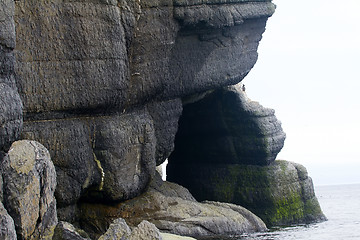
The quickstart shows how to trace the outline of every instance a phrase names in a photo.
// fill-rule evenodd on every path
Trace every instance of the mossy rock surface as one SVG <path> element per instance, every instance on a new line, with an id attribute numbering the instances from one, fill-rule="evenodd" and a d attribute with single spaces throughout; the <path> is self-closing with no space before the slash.
<path id="1" fill-rule="evenodd" d="M 325 219 L 314 192 L 312 181 L 308 176 L 305 168 L 300 165 L 285 161 L 276 161 L 272 164 L 264 167 L 258 166 L 232 164 L 220 165 L 199 165 L 191 164 L 180 166 L 176 166 L 179 173 L 183 174 L 183 181 L 179 183 L 187 187 L 197 200 L 213 200 L 238 204 L 248 209 L 257 215 L 266 223 L 268 227 L 278 225 L 286 225 L 319 221 Z"/>

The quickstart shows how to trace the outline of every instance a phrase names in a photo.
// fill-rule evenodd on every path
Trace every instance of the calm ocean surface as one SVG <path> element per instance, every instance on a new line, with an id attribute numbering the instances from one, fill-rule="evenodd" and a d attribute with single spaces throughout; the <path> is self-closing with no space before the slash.
<path id="1" fill-rule="evenodd" d="M 321 186 L 315 187 L 316 194 L 324 213 L 327 217 L 328 221 L 316 224 L 278 229 L 267 233 L 260 233 L 234 238 L 237 240 L 313 240 L 343 240 L 352 239 L 360 240 L 360 184 L 356 184 L 352 185 Z"/>

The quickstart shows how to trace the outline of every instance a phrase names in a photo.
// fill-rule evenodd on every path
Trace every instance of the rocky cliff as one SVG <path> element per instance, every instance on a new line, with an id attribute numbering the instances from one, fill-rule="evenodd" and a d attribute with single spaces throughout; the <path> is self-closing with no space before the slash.
<path id="1" fill-rule="evenodd" d="M 180 183 L 182 172 L 189 183 L 195 178 L 186 167 L 198 164 L 208 167 L 233 164 L 267 166 L 272 164 L 283 145 L 285 135 L 272 111 L 247 102 L 240 90 L 228 86 L 239 83 L 253 67 L 257 59 L 257 48 L 268 18 L 274 13 L 275 7 L 269 0 L 82 0 L 24 1 L 0 0 L 0 109 L 0 144 L 3 185 L 2 198 L 4 205 L 1 215 L 14 231 L 1 232 L 22 239 L 51 238 L 52 234 L 60 239 L 76 235 L 79 239 L 89 237 L 79 233 L 79 227 L 99 226 L 88 231 L 93 238 L 105 233 L 109 226 L 124 226 L 119 223 L 110 225 L 114 217 L 124 217 L 130 225 L 142 224 L 140 219 L 146 219 L 164 231 L 195 236 L 234 234 L 265 229 L 260 220 L 238 206 L 215 203 L 199 204 L 190 196 L 161 194 L 148 186 L 156 181 L 155 168 L 169 158 L 169 177 Z M 142 208 L 134 203 L 146 202 L 148 198 L 163 199 L 171 205 L 186 206 L 185 201 L 192 201 L 187 206 L 194 211 L 181 216 L 177 210 L 157 220 L 148 215 L 134 219 L 126 215 L 124 201 L 142 212 Z M 104 218 L 101 226 L 96 225 L 100 219 L 92 218 L 91 210 L 100 204 L 102 211 L 95 215 Z M 219 220 L 214 211 L 221 215 L 221 211 L 228 211 L 230 217 Z M 23 211 L 30 210 L 34 217 L 24 218 Z M 152 208 L 163 212 L 169 210 L 156 204 Z M 17 174 L 22 176 L 16 184 L 11 180 L 18 177 L 10 174 Z M 58 219 L 72 223 L 75 227 L 61 221 L 55 229 Z M 236 200 L 227 198 L 222 201 L 240 203 Z M 133 235 L 124 227 L 123 234 Z M 12 191 L 23 184 L 27 187 Z M 207 194 L 209 200 L 219 200 Z M 12 143 L 19 138 L 28 140 Z M 109 211 L 117 214 L 106 217 Z M 229 229 L 221 229 L 230 222 Z"/>
<path id="2" fill-rule="evenodd" d="M 184 105 L 183 113 L 179 121 L 179 126 L 175 141 L 175 148 L 169 157 L 168 173 L 168 180 L 176 182 L 188 188 L 198 200 L 212 200 L 236 203 L 249 209 L 260 217 L 268 226 L 306 223 L 325 219 L 322 213 L 315 195 L 311 178 L 308 177 L 306 169 L 301 165 L 283 161 L 275 161 L 277 155 L 284 145 L 285 135 L 272 109 L 265 108 L 258 103 L 250 100 L 246 95 L 245 89 L 239 85 L 220 89 L 206 93 L 203 98 L 195 102 L 190 102 Z"/>

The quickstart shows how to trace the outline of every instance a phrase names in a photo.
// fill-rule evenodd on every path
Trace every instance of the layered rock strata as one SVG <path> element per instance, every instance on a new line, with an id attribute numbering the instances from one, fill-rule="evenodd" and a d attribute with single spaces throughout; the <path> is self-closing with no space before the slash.
<path id="1" fill-rule="evenodd" d="M 197 200 L 211 200 L 234 203 L 246 207 L 262 218 L 268 226 L 293 224 L 320 221 L 325 219 L 314 193 L 312 181 L 308 176 L 305 168 L 300 165 L 283 161 L 275 161 L 277 155 L 283 147 L 285 136 L 280 123 L 274 115 L 274 110 L 262 107 L 259 103 L 249 100 L 241 85 L 229 87 L 204 94 L 201 98 L 184 106 L 184 110 L 179 122 L 179 129 L 176 136 L 175 149 L 170 156 L 167 171 L 168 179 L 184 186 L 190 190 Z"/>
<path id="2" fill-rule="evenodd" d="M 80 200 L 110 202 L 130 199 L 142 193 L 155 171 L 155 165 L 161 164 L 173 150 L 178 118 L 182 110 L 181 98 L 191 94 L 239 82 L 250 70 L 257 60 L 257 46 L 265 29 L 266 19 L 274 13 L 274 5 L 268 1 L 171 1 L 133 1 L 117 0 L 72 1 L 58 0 L 54 2 L 33 0 L 15 2 L 15 20 L 17 32 L 16 63 L 17 85 L 24 104 L 24 132 L 21 138 L 36 140 L 44 144 L 49 150 L 56 168 L 58 183 L 56 191 L 60 219 L 74 222 L 78 217 L 77 204 Z"/>
<path id="3" fill-rule="evenodd" d="M 14 73 L 14 68 L 15 60 L 13 51 L 15 47 L 15 37 L 14 10 L 15 8 L 14 1 L 10 0 L 0 0 L 0 169 L 2 168 L 4 157 L 8 158 L 6 154 L 13 142 L 19 137 L 23 122 L 22 103 L 16 87 Z M 4 198 L 4 186 L 2 172 L 1 170 L 0 174 L 0 239 L 6 239 L 13 240 L 17 239 L 14 220 L 3 204 Z"/>
<path id="4" fill-rule="evenodd" d="M 14 10 L 15 8 L 14 1 L 8 0 L 1 0 L 0 3 L 0 97 L 0 159 L 1 159 L 12 143 L 14 141 L 19 137 L 23 122 L 22 102 L 18 93 L 15 81 L 14 72 L 15 57 L 13 51 L 15 47 L 15 35 Z"/>
<path id="5" fill-rule="evenodd" d="M 256 62 L 257 56 L 257 47 L 265 27 L 266 20 L 274 11 L 274 5 L 267 1 L 255 2 L 249 1 L 230 1 L 194 2 L 165 0 L 161 1 L 73 1 L 42 2 L 34 1 L 17 1 L 15 18 L 17 30 L 17 75 L 27 77 L 18 82 L 19 90 L 24 101 L 25 113 L 50 112 L 89 109 L 114 108 L 122 110 L 136 104 L 141 104 L 150 99 L 171 99 L 220 86 L 233 84 L 242 80 Z"/>
<path id="6" fill-rule="evenodd" d="M 159 232 L 157 228 L 167 232 L 197 237 L 241 234 L 245 232 L 262 231 L 267 228 L 260 219 L 244 208 L 232 204 L 213 202 L 198 203 L 187 190 L 175 184 L 161 182 L 155 174 L 155 167 L 165 161 L 171 153 L 170 176 L 179 179 L 173 166 L 183 171 L 197 188 L 206 181 L 213 183 L 214 175 L 206 175 L 199 181 L 187 167 L 194 167 L 194 161 L 202 165 L 205 170 L 216 166 L 212 173 L 238 179 L 245 174 L 237 166 L 258 165 L 248 175 L 265 171 L 281 183 L 283 178 L 274 160 L 283 143 L 285 136 L 272 111 L 246 101 L 244 95 L 233 87 L 223 88 L 241 81 L 257 61 L 257 48 L 268 17 L 273 14 L 275 7 L 269 0 L 84 0 L 26 1 L 0 0 L 0 158 L 1 162 L 0 201 L 0 236 L 9 239 L 89 239 L 89 235 L 79 228 L 80 224 L 93 238 L 164 239 L 178 237 Z M 300 166 L 290 164 L 285 174 L 295 175 L 291 166 L 297 168 L 302 194 L 296 184 L 288 192 L 269 183 L 271 191 L 277 192 L 279 197 L 268 198 L 268 202 L 278 202 L 280 197 L 289 198 L 289 193 L 294 193 L 294 202 L 306 205 L 315 219 L 320 210 L 314 197 L 311 183 Z M 297 211 L 286 204 L 276 210 L 295 217 L 291 218 L 275 217 L 280 224 L 297 218 Z M 219 185 L 212 185 L 207 193 L 221 191 L 224 181 Z M 196 136 L 198 140 L 206 138 L 203 145 L 191 139 Z M 237 202 L 239 198 L 227 197 L 224 201 Z M 134 228 L 130 231 L 125 222 L 117 217 L 122 217 Z M 22 138 L 36 141 L 25 140 L 16 142 L 20 135 L 23 127 Z M 177 121 L 183 112 L 179 130 Z M 183 124 L 190 119 L 196 125 Z M 58 217 L 75 225 L 62 221 L 57 225 Z M 259 187 L 246 183 L 252 189 Z M 205 110 L 210 107 L 214 113 Z"/>

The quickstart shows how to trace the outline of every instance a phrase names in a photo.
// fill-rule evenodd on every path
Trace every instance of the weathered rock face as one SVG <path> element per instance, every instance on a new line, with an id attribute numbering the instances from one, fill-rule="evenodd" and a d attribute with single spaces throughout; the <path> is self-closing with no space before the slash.
<path id="1" fill-rule="evenodd" d="M 90 232 L 95 229 L 105 231 L 114 218 L 123 217 L 129 225 L 136 226 L 144 219 L 156 225 L 161 231 L 186 236 L 197 237 L 239 235 L 245 232 L 249 232 L 262 231 L 267 230 L 265 224 L 257 217 L 249 211 L 242 207 L 231 204 L 212 202 L 201 203 L 197 202 L 187 190 L 179 185 L 167 182 L 162 182 L 161 178 L 157 175 L 148 191 L 142 195 L 138 197 L 116 205 L 87 204 L 83 203 L 81 207 L 82 213 L 82 227 Z"/>
<path id="2" fill-rule="evenodd" d="M 149 109 L 134 110 L 128 113 L 100 116 L 90 116 L 72 119 L 59 119 L 48 121 L 41 120 L 28 122 L 24 125 L 23 138 L 28 139 L 36 139 L 49 148 L 57 171 L 58 185 L 56 192 L 61 218 L 71 222 L 76 218 L 74 214 L 75 208 L 70 214 L 68 206 L 74 206 L 80 197 L 93 201 L 113 201 L 129 199 L 139 194 L 145 188 L 155 171 L 156 162 L 160 162 L 172 149 L 177 123 L 181 110 L 181 101 L 174 100 L 154 105 L 149 105 Z M 169 110 L 165 107 L 169 105 L 175 109 Z M 67 212 L 62 215 L 62 211 Z"/>
<path id="3" fill-rule="evenodd" d="M 203 1 L 195 2 L 166 0 L 162 1 L 130 1 L 118 0 L 104 1 L 100 0 L 90 1 L 68 1 L 42 2 L 34 1 L 16 1 L 17 53 L 17 73 L 20 77 L 18 84 L 20 93 L 23 98 L 26 112 L 41 112 L 75 110 L 80 109 L 117 108 L 121 109 L 155 98 L 173 98 L 240 81 L 253 66 L 257 58 L 257 46 L 265 27 L 266 20 L 274 11 L 274 5 L 267 1 L 233 1 L 229 2 L 219 1 Z"/>
<path id="4" fill-rule="evenodd" d="M 265 108 L 247 98 L 245 93 L 239 85 L 206 93 L 196 99 L 194 97 L 187 99 L 191 102 L 184 106 L 184 110 L 179 122 L 179 129 L 176 136 L 174 152 L 170 156 L 167 171 L 168 179 L 187 187 L 198 200 L 213 200 L 238 204 L 247 208 L 259 216 L 270 226 L 313 222 L 325 219 L 314 193 L 312 181 L 308 176 L 305 168 L 296 164 L 285 162 L 273 162 L 283 146 L 285 138 L 285 134 L 274 114 L 274 110 Z"/>
<path id="5" fill-rule="evenodd" d="M 27 0 L 0 0 L 0 161 L 1 165 L 0 190 L 0 226 L 0 238 L 17 239 L 51 239 L 55 230 L 54 239 L 88 239 L 88 235 L 67 222 L 57 223 L 57 212 L 60 219 L 74 223 L 79 221 L 92 235 L 101 239 L 170 239 L 175 236 L 161 234 L 155 225 L 163 231 L 190 236 L 206 236 L 229 235 L 266 230 L 265 224 L 248 210 L 232 204 L 213 202 L 198 203 L 187 190 L 175 184 L 163 183 L 155 173 L 155 167 L 170 157 L 169 174 L 171 178 L 189 187 L 199 199 L 213 199 L 242 204 L 256 212 L 269 224 L 285 224 L 316 220 L 323 217 L 314 194 L 311 181 L 303 167 L 295 164 L 273 162 L 286 137 L 273 111 L 248 100 L 242 91 L 228 86 L 240 82 L 257 61 L 257 48 L 268 17 L 274 13 L 274 5 L 268 0 L 59 0 L 49 1 Z M 25 121 L 22 138 L 40 141 L 21 141 L 13 143 L 21 134 L 24 116 Z M 124 220 L 117 218 L 123 216 L 134 228 L 131 232 Z M 57 174 L 56 196 L 58 205 L 56 210 L 54 195 Z M 180 129 L 177 123 L 181 114 Z M 150 179 L 154 180 L 147 190 Z"/>
<path id="6" fill-rule="evenodd" d="M 56 175 L 54 166 L 50 158 L 49 152 L 40 144 L 34 141 L 27 141 L 18 141 L 13 143 L 8 153 L 3 160 L 1 167 L 1 172 L 3 180 L 3 184 L 4 204 L 9 214 L 14 220 L 16 230 L 18 239 L 51 239 L 55 227 L 57 223 L 56 202 L 54 195 L 56 184 Z"/>
<path id="7" fill-rule="evenodd" d="M 76 203 L 80 196 L 85 193 L 85 189 L 94 188 L 89 197 L 94 198 L 112 200 L 127 199 L 133 197 L 146 186 L 155 169 L 155 156 L 154 158 L 156 140 L 154 134 L 154 128 L 149 114 L 145 111 L 136 111 L 120 116 L 110 116 L 75 119 L 63 119 L 48 121 L 29 122 L 25 124 L 23 136 L 28 139 L 38 139 L 51 149 L 54 163 L 57 169 L 57 176 L 60 177 L 56 194 L 60 207 Z"/>
<path id="8" fill-rule="evenodd" d="M 16 48 L 16 82 L 24 107 L 24 132 L 22 138 L 36 140 L 49 149 L 56 168 L 58 184 L 56 191 L 60 219 L 72 222 L 76 220 L 78 211 L 76 206 L 79 201 L 96 201 L 109 202 L 127 200 L 142 193 L 155 171 L 155 166 L 163 162 L 173 150 L 178 119 L 182 110 L 181 97 L 239 82 L 250 70 L 257 60 L 257 47 L 265 27 L 267 18 L 273 14 L 274 6 L 270 1 L 220 0 L 205 1 L 157 0 L 145 1 L 125 0 L 53 1 L 21 0 L 15 2 Z"/>
<path id="9" fill-rule="evenodd" d="M 148 105 L 148 109 L 149 113 L 153 119 L 155 132 L 156 142 L 156 151 L 155 155 L 157 166 L 164 162 L 173 150 L 174 148 L 174 143 L 175 135 L 178 129 L 178 120 L 182 112 L 182 103 L 180 99 L 171 100 L 162 102 L 158 102 L 154 103 Z"/>
<path id="10" fill-rule="evenodd" d="M 177 165 L 190 164 L 236 164 L 267 165 L 274 161 L 277 155 L 284 145 L 285 135 L 281 127 L 281 123 L 277 120 L 272 109 L 265 108 L 256 102 L 250 101 L 242 90 L 238 87 L 230 87 L 214 91 L 207 94 L 199 101 L 185 105 L 184 110 L 179 122 L 179 129 L 177 133 L 175 143 L 176 147 L 169 159 L 169 166 L 168 173 L 170 180 L 177 181 L 177 177 L 184 179 L 176 169 Z"/>
<path id="11" fill-rule="evenodd" d="M 234 164 L 224 164 L 210 165 L 192 164 L 191 167 L 185 164 L 176 170 L 182 173 L 182 179 L 191 179 L 191 184 L 187 182 L 185 184 L 198 200 L 213 200 L 238 204 L 245 207 L 253 212 L 263 220 L 269 226 L 280 225 L 284 225 L 322 221 L 326 219 L 321 210 L 317 199 L 314 192 L 312 180 L 308 176 L 305 168 L 299 164 L 283 161 L 276 161 L 268 166 L 258 166 Z"/>
<path id="12" fill-rule="evenodd" d="M 14 66 L 15 60 L 13 50 L 15 47 L 15 26 L 13 18 L 14 16 L 14 1 L 10 0 L 1 0 L 0 3 L 0 97 L 0 161 L 5 151 L 6 152 L 8 150 L 12 142 L 18 138 L 20 134 L 23 122 L 22 117 L 22 103 L 16 87 L 14 75 Z"/>
<path id="13" fill-rule="evenodd" d="M 65 222 L 60 221 L 57 225 L 54 231 L 54 234 L 52 240 L 90 240 L 90 238 L 86 235 L 88 234 L 84 234 L 85 232 L 79 229 L 75 228 L 72 224 Z M 115 239 L 117 238 L 112 238 Z"/>
<path id="14" fill-rule="evenodd" d="M 12 142 L 14 142 L 20 135 L 21 130 L 23 122 L 22 119 L 22 106 L 20 97 L 16 90 L 5 83 L 0 83 L 0 92 L 1 96 L 0 107 L 0 145 L 2 153 L 6 152 L 9 148 Z"/>
<path id="15" fill-rule="evenodd" d="M 127 224 L 126 223 L 124 219 L 118 218 L 111 223 L 107 231 L 97 239 L 99 240 L 103 240 L 122 239 L 129 239 L 129 238 L 131 235 L 131 230 Z"/>
<path id="16" fill-rule="evenodd" d="M 16 240 L 17 239 L 16 234 L 14 222 L 10 215 L 9 215 L 7 211 L 4 207 L 2 202 L 0 202 L 0 239 L 12 240 Z"/>
<path id="17" fill-rule="evenodd" d="M 144 220 L 138 225 L 131 230 L 123 218 L 118 218 L 113 221 L 110 225 L 108 229 L 105 234 L 101 235 L 97 240 L 112 240 L 116 239 L 123 240 L 150 240 L 148 239 L 155 240 L 196 240 L 193 238 L 185 237 L 177 235 L 164 233 L 160 232 L 158 228 L 153 224 L 145 220 Z"/>
<path id="18" fill-rule="evenodd" d="M 129 236 L 129 240 L 145 240 L 149 239 L 156 240 L 162 240 L 161 234 L 159 230 L 160 229 L 157 229 L 155 225 L 149 222 L 144 220 L 139 225 L 134 228 L 130 237 Z"/>
<path id="19" fill-rule="evenodd" d="M 168 93 L 173 96 L 179 92 L 184 96 L 228 85 L 232 85 L 241 81 L 247 74 L 254 65 L 257 59 L 257 48 L 262 34 L 265 29 L 266 18 L 271 15 L 275 9 L 273 4 L 268 1 L 257 2 L 244 0 L 226 1 L 215 0 L 213 1 L 180 1 L 174 1 L 175 6 L 174 11 L 175 18 L 181 23 L 181 28 L 174 47 L 173 52 L 174 56 L 171 62 L 171 76 L 175 77 L 175 81 Z"/>

